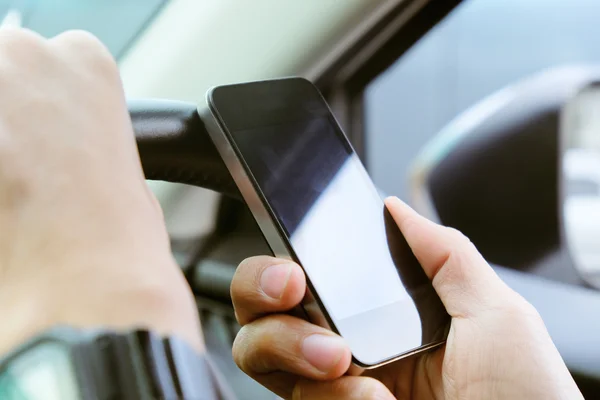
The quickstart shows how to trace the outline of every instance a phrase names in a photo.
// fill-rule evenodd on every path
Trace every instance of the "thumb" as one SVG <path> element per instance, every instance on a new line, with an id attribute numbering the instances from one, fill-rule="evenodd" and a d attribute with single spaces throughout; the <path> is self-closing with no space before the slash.
<path id="1" fill-rule="evenodd" d="M 504 303 L 511 297 L 516 295 L 497 275 L 471 242 L 462 234 L 456 230 L 436 224 L 421 216 L 396 197 L 386 198 L 386 205 L 390 213 L 397 224 L 414 254 L 432 283 L 450 315 L 454 317 L 469 317 Z"/>

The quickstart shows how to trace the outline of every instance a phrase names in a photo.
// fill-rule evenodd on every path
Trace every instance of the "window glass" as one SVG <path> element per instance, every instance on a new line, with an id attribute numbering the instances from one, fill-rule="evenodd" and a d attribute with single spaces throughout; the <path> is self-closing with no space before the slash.
<path id="1" fill-rule="evenodd" d="M 167 0 L 0 0 L 0 14 L 3 20 L 10 11 L 12 16 L 16 13 L 21 20 L 23 25 L 47 37 L 54 36 L 68 29 L 83 29 L 91 32 L 101 39 L 114 55 L 118 57 L 124 52 L 126 48 Z"/>
<path id="2" fill-rule="evenodd" d="M 495 91 L 519 79 L 549 67 L 568 64 L 600 62 L 600 46 L 597 39 L 600 35 L 600 1 L 594 0 L 467 0 L 400 59 L 367 87 L 365 97 L 365 131 L 367 166 L 377 185 L 388 194 L 395 194 L 408 199 L 406 175 L 410 164 L 424 144 L 459 113 Z"/>

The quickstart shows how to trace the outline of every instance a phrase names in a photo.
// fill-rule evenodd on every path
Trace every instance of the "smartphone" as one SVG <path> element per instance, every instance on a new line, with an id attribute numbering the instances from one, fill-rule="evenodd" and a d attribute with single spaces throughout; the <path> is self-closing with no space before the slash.
<path id="1" fill-rule="evenodd" d="M 371 368 L 441 345 L 447 337 L 450 319 L 432 286 L 393 220 L 359 158 L 337 122 L 324 98 L 311 82 L 302 78 L 286 78 L 214 87 L 207 94 L 209 109 L 214 119 L 209 133 L 275 256 L 293 260 L 303 268 L 307 278 L 308 290 L 302 305 L 304 317 L 341 335 L 349 345 L 356 366 Z"/>

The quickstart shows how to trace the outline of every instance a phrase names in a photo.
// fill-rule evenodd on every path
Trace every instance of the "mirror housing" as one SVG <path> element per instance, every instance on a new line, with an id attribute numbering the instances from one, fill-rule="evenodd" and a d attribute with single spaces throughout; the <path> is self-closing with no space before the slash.
<path id="1" fill-rule="evenodd" d="M 564 221 L 565 199 L 563 191 L 563 144 L 566 132 L 564 128 L 564 112 L 574 97 L 592 83 L 600 81 L 600 67 L 575 66 L 548 70 L 495 93 L 462 114 L 441 131 L 417 158 L 411 173 L 412 194 L 415 208 L 429 217 L 460 230 L 470 238 L 490 262 L 522 270 L 536 269 L 538 263 L 563 251 L 571 263 L 557 274 L 571 283 L 582 283 L 582 277 L 570 252 Z"/>

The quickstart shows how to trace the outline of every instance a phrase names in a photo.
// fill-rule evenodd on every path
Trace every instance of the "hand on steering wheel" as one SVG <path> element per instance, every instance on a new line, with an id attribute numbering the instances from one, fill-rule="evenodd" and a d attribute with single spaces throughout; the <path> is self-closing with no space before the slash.
<path id="1" fill-rule="evenodd" d="M 2 334 L 0 338 L 0 355 L 35 334 L 59 324 L 81 327 L 124 329 L 142 327 L 183 337 L 198 349 L 203 347 L 195 301 L 170 251 L 170 244 L 160 208 L 145 183 L 117 64 L 107 49 L 90 33 L 73 31 L 48 39 L 26 29 L 3 29 L 0 33 L 0 312 L 2 316 Z"/>

